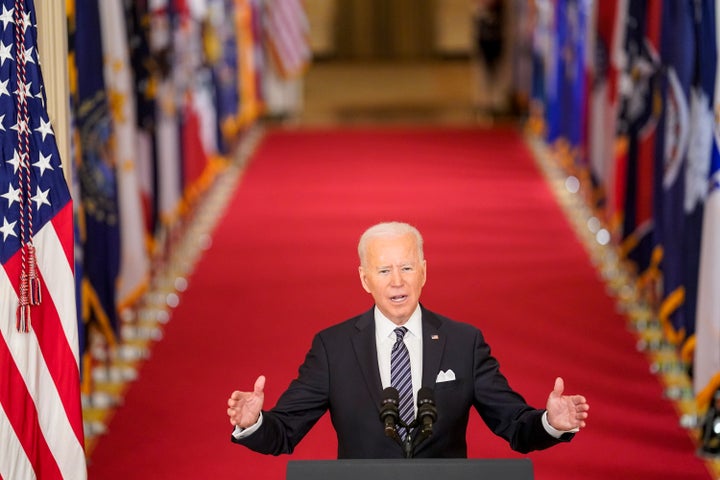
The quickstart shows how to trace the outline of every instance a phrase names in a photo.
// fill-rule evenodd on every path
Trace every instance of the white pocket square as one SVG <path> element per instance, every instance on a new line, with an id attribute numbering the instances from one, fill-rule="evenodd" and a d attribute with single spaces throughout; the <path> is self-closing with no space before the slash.
<path id="1" fill-rule="evenodd" d="M 441 370 L 438 374 L 436 379 L 436 383 L 446 382 L 450 381 L 454 381 L 456 379 L 455 374 L 451 369 L 446 370 L 448 371 L 443 371 Z"/>

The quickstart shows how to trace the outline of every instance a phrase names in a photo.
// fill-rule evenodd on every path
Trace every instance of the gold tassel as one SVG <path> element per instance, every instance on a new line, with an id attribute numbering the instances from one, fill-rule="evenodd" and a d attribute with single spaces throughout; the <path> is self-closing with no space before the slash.
<path id="1" fill-rule="evenodd" d="M 29 281 L 29 299 L 30 305 L 40 305 L 41 301 L 41 286 L 36 264 L 36 255 L 34 245 L 28 245 L 28 259 Z"/>
<path id="2" fill-rule="evenodd" d="M 29 332 L 31 316 L 29 300 L 28 296 L 29 284 L 28 275 L 24 272 L 22 272 L 20 280 L 20 288 L 19 303 L 17 311 L 17 322 L 16 327 L 19 332 L 25 333 Z"/>

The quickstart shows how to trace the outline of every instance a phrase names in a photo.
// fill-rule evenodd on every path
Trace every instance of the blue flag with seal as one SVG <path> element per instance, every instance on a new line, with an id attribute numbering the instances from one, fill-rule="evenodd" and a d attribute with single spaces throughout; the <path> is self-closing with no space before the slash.
<path id="1" fill-rule="evenodd" d="M 712 131 L 709 168 L 706 185 L 707 195 L 704 206 L 698 274 L 695 345 L 693 363 L 693 384 L 699 405 L 707 405 L 715 391 L 720 385 L 720 297 L 718 293 L 720 289 L 720 120 L 720 73 L 716 68 L 711 99 L 714 114 L 711 118 Z M 720 29 L 717 28 L 719 11 L 711 0 L 709 0 L 702 14 L 707 17 L 706 21 L 715 25 L 714 38 L 715 54 L 720 48 Z M 706 32 L 705 41 L 709 38 Z"/>
<path id="2" fill-rule="evenodd" d="M 694 30 L 696 53 L 696 61 L 695 72 L 690 93 L 690 137 L 687 158 L 684 201 L 685 223 L 682 254 L 684 267 L 684 286 L 686 294 L 683 307 L 684 325 L 688 337 L 682 348 L 682 358 L 689 363 L 693 356 L 698 284 L 698 277 L 704 208 L 708 190 L 708 173 L 710 169 L 714 120 L 713 115 L 713 102 L 717 56 L 717 50 L 714 42 L 707 42 L 708 37 L 714 39 L 716 35 L 714 0 L 695 0 Z"/>
<path id="3" fill-rule="evenodd" d="M 109 144 L 111 136 L 111 120 L 103 77 L 103 56 L 98 7 L 98 2 L 93 0 L 75 0 L 75 27 L 72 47 L 74 52 L 77 81 L 74 103 L 74 114 L 79 136 L 77 173 L 81 196 L 84 228 L 81 241 L 83 253 L 82 317 L 86 325 L 86 336 L 91 330 L 90 326 L 99 330 L 111 345 L 117 340 L 117 319 L 115 295 L 116 284 L 119 272 L 120 238 L 116 174 Z"/>
<path id="4" fill-rule="evenodd" d="M 693 2 L 678 2 L 674 0 L 664 0 L 662 6 L 661 60 L 665 68 L 665 75 L 661 82 L 663 105 L 657 137 L 654 191 L 654 242 L 661 258 L 661 266 L 663 285 L 659 315 L 666 337 L 671 343 L 679 345 L 687 338 L 689 321 L 684 315 L 685 289 L 683 247 L 685 224 L 684 205 L 686 164 L 690 134 L 689 98 L 695 65 L 694 6 Z"/>

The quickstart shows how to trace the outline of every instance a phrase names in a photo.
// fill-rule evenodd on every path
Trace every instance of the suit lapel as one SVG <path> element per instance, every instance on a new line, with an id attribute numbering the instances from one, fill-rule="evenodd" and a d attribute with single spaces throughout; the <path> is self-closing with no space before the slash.
<path id="1" fill-rule="evenodd" d="M 376 406 L 379 410 L 382 400 L 382 387 L 377 360 L 377 350 L 374 325 L 373 308 L 367 312 L 361 315 L 355 325 L 358 333 L 351 339 L 363 378 Z M 422 385 L 434 389 L 446 341 L 445 335 L 439 330 L 443 322 L 433 313 L 421 306 L 422 310 L 423 338 L 423 362 Z"/>
<path id="2" fill-rule="evenodd" d="M 440 369 L 440 364 L 446 341 L 445 335 L 440 332 L 440 328 L 442 323 L 436 315 L 421 306 L 422 310 L 423 338 L 423 363 L 422 386 L 431 388 L 435 387 L 437 375 Z"/>
<path id="3" fill-rule="evenodd" d="M 360 316 L 355 325 L 357 333 L 352 339 L 353 346 L 366 384 L 375 404 L 379 411 L 382 398 L 382 385 L 378 365 L 373 310 L 373 309 Z"/>

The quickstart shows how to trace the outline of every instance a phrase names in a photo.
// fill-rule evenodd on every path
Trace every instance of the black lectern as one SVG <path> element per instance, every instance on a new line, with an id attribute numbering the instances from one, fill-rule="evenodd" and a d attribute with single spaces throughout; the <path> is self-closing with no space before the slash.
<path id="1" fill-rule="evenodd" d="M 530 459 L 379 459 L 375 460 L 296 460 L 288 462 L 286 480 L 423 480 L 427 479 L 460 480 L 533 480 L 534 476 Z"/>

